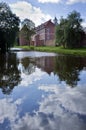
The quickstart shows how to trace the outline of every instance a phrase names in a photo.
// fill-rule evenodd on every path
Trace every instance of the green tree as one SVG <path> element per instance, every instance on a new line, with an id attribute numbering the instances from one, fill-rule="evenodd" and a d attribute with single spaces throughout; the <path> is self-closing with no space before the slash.
<path id="1" fill-rule="evenodd" d="M 22 26 L 27 25 L 28 28 L 31 29 L 35 28 L 35 24 L 32 20 L 25 18 L 27 19 L 24 19 L 21 23 L 21 27 L 24 27 Z"/>
<path id="2" fill-rule="evenodd" d="M 62 17 L 61 16 L 60 22 L 61 23 L 57 25 L 56 30 L 56 43 L 58 43 L 58 45 L 63 45 L 64 49 L 66 46 L 66 39 L 65 35 L 67 23 L 67 19 L 65 19 Z"/>
<path id="3" fill-rule="evenodd" d="M 26 20 L 22 22 L 22 24 L 23 22 L 22 27 L 20 31 L 20 37 L 23 37 L 24 40 L 27 41 L 29 46 L 30 46 L 31 37 L 34 33 L 35 35 L 35 33 L 34 29 L 35 25 L 32 21 L 25 19 Z"/>
<path id="4" fill-rule="evenodd" d="M 82 37 L 83 33 L 84 33 L 81 25 L 82 19 L 80 17 L 80 13 L 79 13 L 75 11 L 74 11 L 70 13 L 66 19 L 62 18 L 61 17 L 60 22 L 57 26 L 56 31 L 56 43 L 59 43 L 57 44 L 62 45 L 66 48 L 73 48 L 80 47 L 81 45 L 81 41 L 83 40 Z"/>
<path id="5" fill-rule="evenodd" d="M 2 2 L 1 4 L 0 2 L 0 48 L 2 52 L 4 52 L 8 51 L 8 49 L 14 45 L 15 37 L 16 37 L 16 33 L 17 33 L 19 29 L 19 25 L 20 21 L 18 17 L 14 14 L 12 12 L 10 8 L 7 4 Z"/>

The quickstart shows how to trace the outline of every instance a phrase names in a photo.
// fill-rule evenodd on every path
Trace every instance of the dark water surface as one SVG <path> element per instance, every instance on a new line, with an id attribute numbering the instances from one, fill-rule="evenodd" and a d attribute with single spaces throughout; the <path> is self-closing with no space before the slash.
<path id="1" fill-rule="evenodd" d="M 5 55 L 0 55 L 0 130 L 86 130 L 86 57 L 80 57 L 54 54 L 54 53 L 32 52 L 17 52 Z"/>

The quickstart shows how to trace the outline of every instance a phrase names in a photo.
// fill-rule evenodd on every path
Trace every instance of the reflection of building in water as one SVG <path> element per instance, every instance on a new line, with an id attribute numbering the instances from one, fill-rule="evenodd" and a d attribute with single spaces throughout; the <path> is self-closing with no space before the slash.
<path id="1" fill-rule="evenodd" d="M 38 66 L 37 67 L 41 68 L 41 69 L 49 74 L 52 72 L 54 72 L 55 64 L 55 57 L 41 57 L 43 58 L 38 58 L 36 59 L 36 63 L 34 63 Z"/>
<path id="2" fill-rule="evenodd" d="M 42 68 L 40 69 L 48 73 L 49 74 L 52 72 L 54 72 L 55 64 L 55 57 L 51 57 L 47 56 L 48 57 L 44 57 L 34 58 L 30 59 L 26 57 L 21 59 L 20 64 L 21 62 L 21 67 L 20 68 L 22 69 L 20 69 L 23 73 L 28 74 L 33 74 L 31 73 L 35 72 L 36 66 L 39 68 Z"/>

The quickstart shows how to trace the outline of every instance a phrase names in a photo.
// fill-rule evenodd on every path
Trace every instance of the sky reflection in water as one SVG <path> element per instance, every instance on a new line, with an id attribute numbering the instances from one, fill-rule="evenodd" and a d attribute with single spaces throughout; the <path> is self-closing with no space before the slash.
<path id="1" fill-rule="evenodd" d="M 56 55 L 52 53 L 28 52 L 22 52 L 22 54 L 19 52 L 7 56 L 6 58 L 0 57 L 0 112 L 0 130 L 86 130 L 86 69 L 85 71 L 86 65 L 86 57 L 76 57 L 60 55 Z"/>

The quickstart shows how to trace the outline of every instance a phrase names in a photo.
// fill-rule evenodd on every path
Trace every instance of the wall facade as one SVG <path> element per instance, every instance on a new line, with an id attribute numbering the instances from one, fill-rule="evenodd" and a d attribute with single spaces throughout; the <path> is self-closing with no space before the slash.
<path id="1" fill-rule="evenodd" d="M 41 25 L 36 28 L 35 32 L 36 32 L 34 40 L 33 39 L 34 35 L 32 38 L 32 42 L 30 43 L 34 43 L 34 46 L 55 46 L 55 42 L 54 44 L 55 40 L 55 24 L 50 21 L 52 20 L 50 20 Z"/>
<path id="2" fill-rule="evenodd" d="M 47 45 L 45 46 L 55 46 L 55 39 L 50 39 L 52 40 L 46 40 L 45 44 Z"/>

